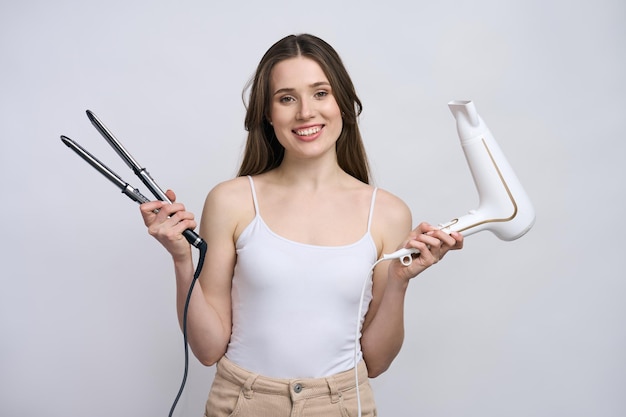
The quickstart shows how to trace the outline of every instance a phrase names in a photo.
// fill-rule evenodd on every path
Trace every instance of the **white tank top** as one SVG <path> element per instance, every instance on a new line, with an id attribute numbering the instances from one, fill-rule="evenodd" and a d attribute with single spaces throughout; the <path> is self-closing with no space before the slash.
<path id="1" fill-rule="evenodd" d="M 327 376 L 353 368 L 355 364 L 355 339 L 358 309 L 363 284 L 368 280 L 360 321 L 361 327 L 372 296 L 371 268 L 377 259 L 377 249 L 370 232 L 376 187 L 373 191 L 366 233 L 355 243 L 339 246 L 317 246 L 292 241 L 275 234 L 264 222 L 260 213 L 253 179 L 249 177 L 256 216 L 244 230 L 236 242 L 237 261 L 232 282 L 232 304 L 233 318 L 232 333 L 226 354 L 229 360 L 248 370 L 265 376 L 277 378 L 315 378 Z M 362 356 L 359 343 L 357 361 Z"/>

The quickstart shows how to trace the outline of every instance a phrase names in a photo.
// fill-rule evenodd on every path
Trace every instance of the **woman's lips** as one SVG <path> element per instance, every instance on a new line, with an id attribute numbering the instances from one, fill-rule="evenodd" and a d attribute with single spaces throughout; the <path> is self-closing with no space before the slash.
<path id="1" fill-rule="evenodd" d="M 312 126 L 295 129 L 292 132 L 296 135 L 303 140 L 312 140 L 318 137 L 324 126 L 322 125 L 315 125 L 317 126 Z"/>

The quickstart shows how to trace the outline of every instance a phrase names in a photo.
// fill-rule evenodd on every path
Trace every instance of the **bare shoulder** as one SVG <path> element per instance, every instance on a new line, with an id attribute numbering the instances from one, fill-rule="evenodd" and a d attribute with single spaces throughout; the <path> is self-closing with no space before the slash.
<path id="1" fill-rule="evenodd" d="M 411 213 L 407 204 L 399 197 L 383 189 L 378 189 L 376 199 L 376 210 L 380 216 L 380 221 L 384 224 L 394 223 L 398 221 L 402 223 L 411 222 Z"/>
<path id="2" fill-rule="evenodd" d="M 235 236 L 251 221 L 254 216 L 254 208 L 249 181 L 247 177 L 238 177 L 218 184 L 209 192 L 205 200 L 201 224 L 203 230 L 205 226 L 213 225 L 212 230 L 218 229 L 230 233 Z"/>
<path id="3" fill-rule="evenodd" d="M 205 201 L 205 206 L 215 206 L 221 208 L 235 207 L 241 202 L 250 200 L 251 196 L 249 181 L 247 177 L 237 177 L 217 184 L 208 194 Z"/>
<path id="4" fill-rule="evenodd" d="M 407 236 L 412 228 L 412 217 L 411 212 L 407 204 L 399 197 L 383 189 L 378 189 L 377 193 L 374 213 L 372 225 L 372 234 L 377 244 L 379 251 L 389 252 L 396 249 Z"/>

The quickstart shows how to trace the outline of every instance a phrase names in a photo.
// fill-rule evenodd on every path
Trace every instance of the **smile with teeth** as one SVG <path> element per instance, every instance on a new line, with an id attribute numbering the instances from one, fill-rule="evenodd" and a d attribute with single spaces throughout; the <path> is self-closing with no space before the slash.
<path id="1" fill-rule="evenodd" d="M 316 126 L 314 127 L 303 129 L 293 131 L 298 135 L 301 136 L 310 136 L 315 134 L 319 132 L 322 128 L 321 126 Z"/>

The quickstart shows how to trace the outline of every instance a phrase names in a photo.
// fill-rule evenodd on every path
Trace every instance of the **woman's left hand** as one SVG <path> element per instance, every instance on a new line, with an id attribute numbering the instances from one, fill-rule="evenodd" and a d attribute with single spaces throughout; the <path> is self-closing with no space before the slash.
<path id="1" fill-rule="evenodd" d="M 413 260 L 409 266 L 405 266 L 398 260 L 394 260 L 390 266 L 390 273 L 401 278 L 410 279 L 419 274 L 429 267 L 437 263 L 445 256 L 448 251 L 461 249 L 463 246 L 463 236 L 457 232 L 453 232 L 449 234 L 427 223 L 423 222 L 410 232 L 407 239 L 401 247 L 404 248 L 414 248 L 418 250 L 419 254 L 413 255 Z"/>

